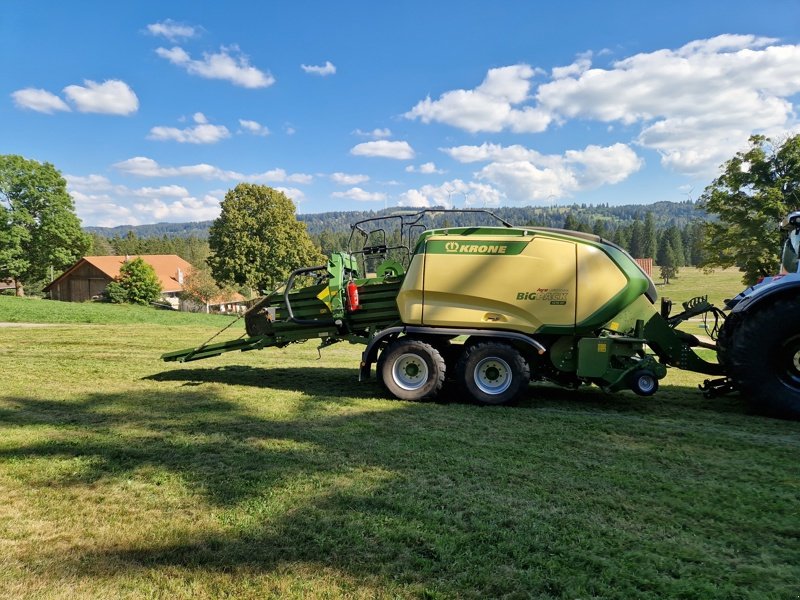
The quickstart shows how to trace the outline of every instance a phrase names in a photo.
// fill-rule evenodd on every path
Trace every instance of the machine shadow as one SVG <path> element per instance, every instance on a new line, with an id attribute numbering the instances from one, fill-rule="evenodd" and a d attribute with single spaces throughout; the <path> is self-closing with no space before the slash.
<path id="1" fill-rule="evenodd" d="M 233 365 L 229 366 L 196 368 L 182 368 L 163 371 L 142 379 L 163 382 L 182 382 L 186 385 L 199 385 L 205 383 L 216 383 L 300 392 L 308 396 L 362 398 L 381 397 L 381 391 L 374 379 L 369 382 L 359 383 L 357 369 L 313 366 L 305 367 L 272 367 L 272 368 Z"/>

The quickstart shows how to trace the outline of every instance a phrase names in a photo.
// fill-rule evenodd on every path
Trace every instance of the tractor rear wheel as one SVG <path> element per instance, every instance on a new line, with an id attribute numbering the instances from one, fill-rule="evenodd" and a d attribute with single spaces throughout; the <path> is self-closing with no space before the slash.
<path id="1" fill-rule="evenodd" d="M 800 299 L 796 298 L 776 299 L 769 305 L 744 315 L 733 333 L 725 359 L 728 364 L 729 376 L 738 382 L 751 405 L 756 411 L 781 418 L 800 419 L 800 317 Z"/>
<path id="2" fill-rule="evenodd" d="M 508 344 L 493 342 L 482 342 L 467 347 L 461 356 L 456 366 L 456 378 L 461 389 L 477 403 L 483 405 L 503 405 L 513 402 L 526 390 L 530 381 L 530 367 L 528 363 L 516 349 Z"/>
<path id="3" fill-rule="evenodd" d="M 432 399 L 440 392 L 444 383 L 445 375 L 445 362 L 438 350 L 429 344 L 415 339 L 401 338 L 392 342 L 383 350 L 377 365 L 378 377 L 384 387 L 398 399 L 414 401 Z"/>

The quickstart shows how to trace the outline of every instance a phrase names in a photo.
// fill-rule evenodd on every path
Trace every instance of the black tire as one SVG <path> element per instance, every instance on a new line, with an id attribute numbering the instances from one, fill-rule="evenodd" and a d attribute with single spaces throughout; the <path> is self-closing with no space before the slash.
<path id="1" fill-rule="evenodd" d="M 733 331 L 725 358 L 728 365 L 728 376 L 738 383 L 752 408 L 760 413 L 783 418 L 800 419 L 800 298 L 783 298 L 772 301 L 765 299 L 766 305 L 742 316 L 738 325 Z"/>
<path id="2" fill-rule="evenodd" d="M 511 403 L 519 398 L 528 387 L 530 380 L 530 366 L 521 354 L 513 347 L 507 344 L 495 342 L 481 342 L 466 347 L 456 365 L 456 379 L 460 389 L 477 403 L 483 405 L 502 405 Z"/>
<path id="3" fill-rule="evenodd" d="M 659 386 L 659 382 L 656 376 L 650 371 L 642 369 L 631 373 L 628 377 L 627 382 L 632 391 L 638 395 L 644 397 L 648 397 L 654 395 L 658 390 Z"/>
<path id="4" fill-rule="evenodd" d="M 444 360 L 438 350 L 429 344 L 415 339 L 401 338 L 392 342 L 383 350 L 377 364 L 379 381 L 391 394 L 400 399 L 414 401 L 434 399 L 443 387 L 446 369 Z"/>

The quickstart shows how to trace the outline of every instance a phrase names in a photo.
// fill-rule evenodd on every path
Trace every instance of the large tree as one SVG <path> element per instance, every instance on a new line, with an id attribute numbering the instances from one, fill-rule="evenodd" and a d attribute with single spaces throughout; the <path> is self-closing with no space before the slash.
<path id="1" fill-rule="evenodd" d="M 325 261 L 307 233 L 305 224 L 297 221 L 294 203 L 283 193 L 267 186 L 241 183 L 227 193 L 221 205 L 221 214 L 213 223 L 209 232 L 209 243 L 212 253 L 208 260 L 214 278 L 220 282 L 243 285 L 262 290 L 270 289 L 286 279 L 291 271 L 298 267 L 319 264 Z"/>
<path id="2" fill-rule="evenodd" d="M 75 262 L 91 247 L 91 238 L 82 232 L 72 199 L 67 192 L 65 180 L 52 164 L 28 160 L 18 155 L 0 155 L 0 278 L 14 278 L 17 282 L 17 294 L 22 295 L 23 284 L 40 283 L 49 278 L 51 271 L 58 273 Z"/>
<path id="3" fill-rule="evenodd" d="M 706 225 L 705 259 L 704 267 L 738 267 L 744 274 L 744 284 L 752 284 L 761 277 L 775 274 L 779 269 L 782 235 L 777 224 L 790 211 L 800 209 L 800 134 L 790 137 L 779 144 L 770 139 L 759 135 L 750 137 L 750 148 L 738 153 L 723 165 L 723 171 L 703 192 L 700 206 L 708 212 L 719 217 L 718 221 Z"/>

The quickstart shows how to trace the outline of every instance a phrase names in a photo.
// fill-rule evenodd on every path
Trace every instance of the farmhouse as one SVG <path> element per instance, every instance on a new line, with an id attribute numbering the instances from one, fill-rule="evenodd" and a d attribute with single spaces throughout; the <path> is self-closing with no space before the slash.
<path id="1" fill-rule="evenodd" d="M 102 294 L 108 284 L 120 275 L 120 268 L 126 261 L 139 257 L 152 266 L 161 283 L 163 296 L 177 308 L 179 295 L 183 288 L 183 277 L 192 268 L 190 263 L 176 255 L 132 255 L 130 256 L 88 256 L 81 259 L 47 286 L 43 290 L 49 293 L 51 299 L 74 302 L 88 301 Z"/>

